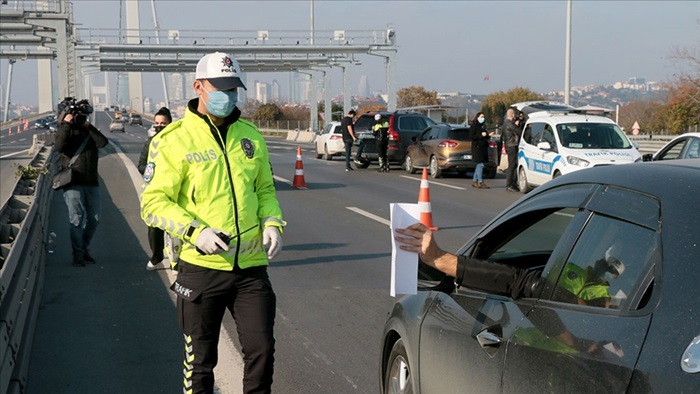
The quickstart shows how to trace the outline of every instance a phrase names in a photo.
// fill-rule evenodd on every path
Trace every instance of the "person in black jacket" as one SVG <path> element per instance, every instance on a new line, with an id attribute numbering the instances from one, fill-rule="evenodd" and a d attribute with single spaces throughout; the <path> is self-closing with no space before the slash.
<path id="1" fill-rule="evenodd" d="M 470 130 L 472 145 L 472 159 L 476 164 L 476 166 L 473 177 L 472 187 L 478 188 L 489 189 L 490 187 L 483 182 L 483 171 L 485 163 L 488 162 L 488 149 L 490 138 L 495 134 L 492 132 L 488 133 L 483 126 L 485 121 L 485 116 L 483 112 L 478 112 L 472 121 L 470 126 Z"/>
<path id="2" fill-rule="evenodd" d="M 508 159 L 508 166 L 506 170 L 506 191 L 518 192 L 516 168 L 517 170 L 518 152 L 518 148 L 522 130 L 515 122 L 517 115 L 516 110 L 510 107 L 507 112 L 507 118 L 503 126 L 503 137 Z"/>
<path id="3" fill-rule="evenodd" d="M 70 225 L 70 235 L 74 266 L 83 267 L 87 264 L 94 264 L 95 260 L 89 253 L 89 245 L 95 233 L 98 224 L 101 208 L 100 189 L 98 177 L 98 149 L 106 146 L 108 142 L 107 138 L 96 128 L 88 122 L 87 113 L 76 113 L 67 108 L 59 113 L 55 149 L 60 153 L 60 165 L 62 169 L 68 167 L 68 163 L 80 148 L 84 141 L 88 141 L 71 167 L 73 174 L 71 184 L 62 188 L 63 196 L 67 206 Z"/>
<path id="4" fill-rule="evenodd" d="M 152 138 L 172 122 L 172 117 L 168 108 L 162 107 L 155 113 L 153 125 L 154 134 L 148 138 L 142 149 L 138 164 L 138 170 L 143 176 L 148 162 L 148 156 L 149 148 Z M 152 252 L 151 257 L 147 263 L 146 270 L 155 270 L 159 264 L 163 261 L 164 240 L 165 234 L 163 230 L 159 228 L 148 226 L 148 235 L 149 245 Z"/>

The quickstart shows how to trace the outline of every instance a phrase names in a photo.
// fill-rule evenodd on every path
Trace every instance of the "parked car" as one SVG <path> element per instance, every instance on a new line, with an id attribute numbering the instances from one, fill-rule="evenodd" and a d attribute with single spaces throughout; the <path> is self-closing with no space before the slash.
<path id="1" fill-rule="evenodd" d="M 592 115 L 578 109 L 558 108 L 556 109 L 544 109 L 528 113 L 523 110 L 528 116 L 519 146 L 517 171 L 519 188 L 524 194 L 533 188 L 561 175 L 592 167 L 632 163 L 641 161 L 641 155 L 617 124 L 606 116 Z"/>
<path id="2" fill-rule="evenodd" d="M 344 143 L 342 137 L 342 130 L 339 122 L 333 121 L 326 124 L 317 137 L 315 143 L 316 157 L 317 159 L 332 160 L 332 157 L 336 155 L 344 155 L 345 151 Z"/>
<path id="3" fill-rule="evenodd" d="M 47 127 L 50 132 L 56 132 L 57 130 L 57 120 L 55 119 L 51 119 L 53 120 L 49 120 L 46 127 Z"/>
<path id="4" fill-rule="evenodd" d="M 694 209 L 700 190 L 700 160 L 674 160 L 635 165 L 598 167 L 565 175 L 534 190 L 493 219 L 458 251 L 457 255 L 494 262 L 513 270 L 535 270 L 540 274 L 527 296 L 454 285 L 454 279 L 419 263 L 417 294 L 405 296 L 397 301 L 383 329 L 379 371 L 382 393 L 455 393 L 475 391 L 482 393 L 603 393 L 700 392 L 700 311 L 698 307 L 700 210 Z M 573 293 L 572 283 L 598 285 L 598 294 Z M 487 287 L 498 281 L 508 281 L 509 274 L 487 283 L 491 276 L 484 275 L 482 286 Z M 607 276 L 612 264 L 618 273 L 602 280 L 600 272 Z M 587 300 L 607 299 L 599 304 Z"/>
<path id="5" fill-rule="evenodd" d="M 364 145 L 363 156 L 363 164 L 359 166 L 366 169 L 372 160 L 378 160 L 378 153 L 376 147 L 376 141 L 372 129 L 376 122 L 374 117 L 377 113 L 381 114 L 384 119 L 388 119 L 389 124 L 388 137 L 388 149 L 387 156 L 390 162 L 404 163 L 408 146 L 412 143 L 411 138 L 416 136 L 427 127 L 437 123 L 422 113 L 399 111 L 392 112 L 384 112 L 370 111 L 359 116 L 354 123 L 354 130 L 358 138 L 363 141 Z"/>
<path id="6" fill-rule="evenodd" d="M 120 132 L 124 133 L 125 131 L 125 127 L 123 122 L 119 119 L 113 119 L 110 124 L 109 127 L 110 133 L 116 132 Z"/>
<path id="7" fill-rule="evenodd" d="M 131 125 L 135 124 L 142 125 L 142 119 L 141 115 L 136 113 L 133 113 L 129 115 L 128 123 Z"/>
<path id="8" fill-rule="evenodd" d="M 413 142 L 408 148 L 403 168 L 410 174 L 414 174 L 418 168 L 428 168 L 430 176 L 434 178 L 440 177 L 444 171 L 451 171 L 456 172 L 463 176 L 469 171 L 473 171 L 477 165 L 472 159 L 472 144 L 469 126 L 460 125 L 436 124 L 427 128 L 416 137 L 412 138 Z M 497 171 L 497 142 L 489 142 L 489 162 L 485 163 L 484 178 L 494 178 Z"/>
<path id="9" fill-rule="evenodd" d="M 38 129 L 41 128 L 48 128 L 48 124 L 50 120 L 48 117 L 44 117 L 44 118 L 37 119 L 35 122 L 34 127 Z"/>
<path id="10" fill-rule="evenodd" d="M 693 133 L 685 133 L 674 138 L 654 154 L 647 154 L 643 155 L 643 161 L 669 160 L 695 158 L 700 158 L 700 133 L 695 132 Z"/>

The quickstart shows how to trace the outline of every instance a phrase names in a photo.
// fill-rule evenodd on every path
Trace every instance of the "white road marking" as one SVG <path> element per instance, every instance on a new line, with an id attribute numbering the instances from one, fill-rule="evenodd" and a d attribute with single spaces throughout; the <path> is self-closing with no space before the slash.
<path id="1" fill-rule="evenodd" d="M 276 175 L 273 175 L 273 178 L 278 181 L 289 184 L 290 184 L 291 186 L 292 182 L 284 178 L 280 177 Z"/>
<path id="2" fill-rule="evenodd" d="M 438 182 L 433 181 L 429 181 L 428 180 L 429 184 L 433 184 L 446 187 L 455 189 L 460 190 L 468 190 L 465 188 L 456 186 Z M 419 181 L 420 183 L 421 179 L 413 177 L 406 175 L 401 175 L 401 177 L 409 179 Z"/>
<path id="3" fill-rule="evenodd" d="M 387 226 L 390 226 L 390 221 L 388 220 L 358 208 L 354 207 L 346 207 L 347 209 L 357 213 L 368 218 L 376 221 Z"/>

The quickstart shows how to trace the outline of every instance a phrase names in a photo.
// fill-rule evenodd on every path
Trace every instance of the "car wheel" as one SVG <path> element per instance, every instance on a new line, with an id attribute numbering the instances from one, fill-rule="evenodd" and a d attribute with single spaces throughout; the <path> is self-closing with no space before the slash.
<path id="1" fill-rule="evenodd" d="M 316 159 L 321 159 L 323 154 L 319 153 L 318 149 L 318 145 L 316 145 Z"/>
<path id="2" fill-rule="evenodd" d="M 332 155 L 329 154 L 327 148 L 328 147 L 324 145 L 324 149 L 323 158 L 325 160 L 332 160 Z"/>
<path id="3" fill-rule="evenodd" d="M 436 156 L 432 156 L 430 162 L 429 168 L 430 176 L 433 178 L 438 178 L 441 176 L 442 172 L 438 164 Z"/>
<path id="4" fill-rule="evenodd" d="M 410 174 L 415 174 L 416 172 L 416 168 L 413 166 L 411 157 L 409 156 L 411 155 L 407 155 L 405 158 L 404 164 L 404 168 L 407 173 Z"/>
<path id="5" fill-rule="evenodd" d="M 517 184 L 518 182 L 518 187 L 522 193 L 527 193 L 531 189 L 528 183 L 526 174 L 524 168 L 521 167 L 518 172 L 518 177 Z"/>
<path id="6" fill-rule="evenodd" d="M 356 166 L 361 169 L 365 169 L 369 167 L 370 165 L 370 161 L 369 159 L 361 161 L 361 164 L 357 164 L 356 162 Z"/>
<path id="7" fill-rule="evenodd" d="M 411 369 L 409 364 L 406 350 L 402 339 L 398 339 L 392 348 L 388 361 L 384 383 L 384 394 L 406 394 L 413 393 Z"/>

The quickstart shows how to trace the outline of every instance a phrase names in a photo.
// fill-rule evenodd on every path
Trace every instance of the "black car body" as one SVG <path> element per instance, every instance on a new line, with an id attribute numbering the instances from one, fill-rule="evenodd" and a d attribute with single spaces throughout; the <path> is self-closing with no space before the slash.
<path id="1" fill-rule="evenodd" d="M 597 393 L 700 392 L 700 211 L 696 207 L 700 190 L 700 160 L 675 160 L 595 168 L 564 175 L 532 191 L 491 221 L 457 253 L 530 270 L 541 270 L 541 290 L 532 298 L 518 298 L 465 287 L 455 287 L 452 279 L 420 264 L 418 293 L 399 299 L 385 324 L 380 359 L 380 376 L 382 392 L 443 393 L 471 392 L 488 393 Z M 625 267 L 619 276 L 604 283 L 610 303 L 601 305 L 589 304 L 584 296 L 572 297 L 563 287 L 573 279 L 571 264 L 583 266 L 608 258 L 612 249 Z"/>
<path id="2" fill-rule="evenodd" d="M 372 111 L 360 115 L 356 120 L 353 127 L 358 138 L 364 142 L 363 157 L 369 160 L 378 160 L 378 155 L 376 147 L 376 141 L 372 129 L 376 122 L 374 117 L 377 113 L 381 114 L 384 119 L 388 119 L 389 126 L 388 135 L 388 143 L 387 156 L 390 162 L 400 163 L 403 164 L 408 146 L 412 143 L 411 138 L 416 136 L 428 126 L 436 124 L 437 123 L 426 115 L 414 112 L 399 111 L 391 112 L 380 112 Z"/>
<path id="3" fill-rule="evenodd" d="M 142 125 L 142 118 L 140 114 L 132 113 L 129 117 L 128 123 L 131 125 L 135 124 Z"/>

